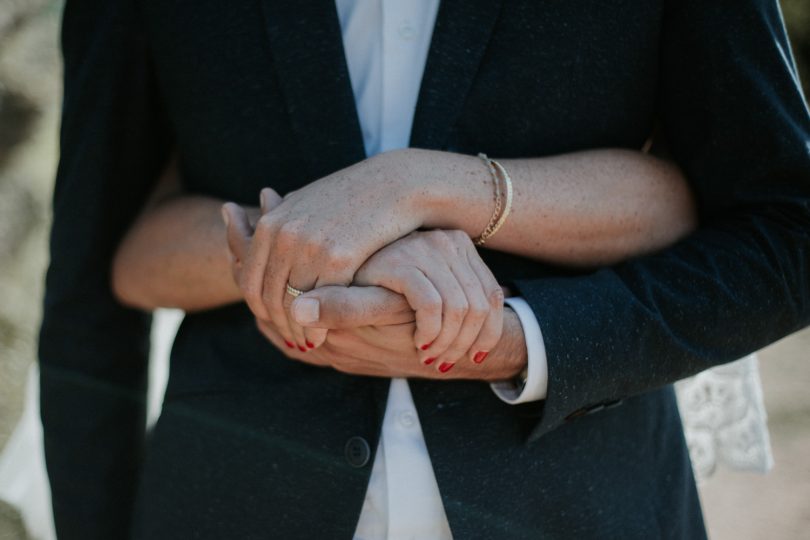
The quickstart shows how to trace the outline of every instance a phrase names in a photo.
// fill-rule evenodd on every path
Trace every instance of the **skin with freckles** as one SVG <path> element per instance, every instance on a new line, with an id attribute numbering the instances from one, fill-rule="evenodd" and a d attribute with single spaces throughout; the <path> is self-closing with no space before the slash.
<path id="1" fill-rule="evenodd" d="M 417 347 L 410 345 L 411 351 L 423 365 L 432 366 L 441 373 L 447 373 L 463 356 L 479 365 L 491 349 L 497 345 L 503 328 L 503 293 L 495 278 L 483 262 L 468 236 L 460 231 L 435 230 L 414 232 L 390 244 L 370 257 L 357 271 L 352 284 L 360 286 L 380 286 L 403 296 L 409 308 L 415 310 L 412 334 L 417 335 L 421 332 L 426 336 L 424 345 Z M 245 211 L 232 203 L 223 207 L 224 218 L 228 227 L 228 243 L 232 253 L 234 279 L 241 284 L 244 272 L 241 262 L 255 238 Z M 304 326 L 297 316 L 312 319 L 304 308 L 312 297 L 310 292 L 296 300 L 298 310 L 290 310 L 294 298 L 287 293 L 283 307 L 295 322 Z M 310 336 L 318 336 L 297 349 L 301 352 L 318 348 L 326 339 L 326 332 L 314 333 L 315 328 L 310 326 Z M 277 340 L 290 350 L 296 348 L 276 331 Z M 273 195 L 265 192 L 262 200 L 271 201 Z M 259 328 L 268 329 L 268 324 L 263 322 Z"/>
<path id="2" fill-rule="evenodd" d="M 414 313 L 402 296 L 380 287 L 343 287 L 327 286 L 311 292 L 308 300 L 317 300 L 321 307 L 322 316 L 319 324 L 330 328 L 324 344 L 317 349 L 305 353 L 295 350 L 288 351 L 287 356 L 296 360 L 353 374 L 386 377 L 460 379 L 470 379 L 490 381 L 504 380 L 517 376 L 526 364 L 526 351 L 519 320 L 511 310 L 504 310 L 503 334 L 488 356 L 485 370 L 478 364 L 468 360 L 436 362 L 432 369 L 426 369 L 420 362 L 418 352 L 410 346 L 414 328 Z M 283 339 L 270 323 L 257 318 L 257 326 L 264 336 L 280 348 L 284 348 Z M 353 307 L 349 311 L 363 314 L 354 320 L 342 317 L 343 308 L 348 302 Z M 440 372 L 438 365 L 448 366 Z M 361 319 L 366 324 L 355 326 Z"/>
<path id="3" fill-rule="evenodd" d="M 496 353 L 485 350 L 486 328 L 497 329 L 492 322 L 503 308 L 491 305 L 481 324 L 483 305 L 473 292 L 473 273 L 485 298 L 493 288 L 470 250 L 469 237 L 478 236 L 493 212 L 493 186 L 489 172 L 478 157 L 410 149 L 378 155 L 324 178 L 282 198 L 267 188 L 262 193 L 264 209 L 224 205 L 225 215 L 245 242 L 240 253 L 231 253 L 220 211 L 222 200 L 172 193 L 149 207 L 131 229 L 118 249 L 113 266 L 113 292 L 125 303 L 147 309 L 164 306 L 195 310 L 245 300 L 257 316 L 266 334 L 278 337 L 275 343 L 290 356 L 309 355 L 328 342 L 329 327 L 295 316 L 293 297 L 286 292 L 286 284 L 308 291 L 307 284 L 344 286 L 356 280 L 387 285 L 415 297 L 420 289 L 418 268 L 441 298 L 442 323 L 435 340 L 426 340 L 419 334 L 421 325 L 413 326 L 410 349 L 423 376 L 445 378 L 460 371 L 446 350 L 457 354 L 468 343 L 466 366 L 475 370 L 476 378 L 489 380 Z M 674 165 L 642 153 L 623 150 L 596 150 L 561 156 L 501 161 L 512 176 L 516 200 L 505 226 L 487 243 L 487 247 L 561 265 L 597 267 L 665 247 L 691 231 L 696 225 L 693 201 L 684 180 Z M 503 310 L 500 342 L 523 339 L 520 327 L 508 324 L 514 314 Z M 339 304 L 347 318 L 363 324 L 352 315 L 352 310 L 364 311 L 364 300 L 356 295 Z M 436 306 L 417 304 L 416 321 L 436 319 Z M 519 371 L 526 346 L 509 347 Z M 420 228 L 441 229 L 434 237 L 413 232 Z M 414 271 L 397 272 L 405 259 Z M 462 323 L 445 324 L 454 311 Z M 363 372 L 356 364 L 333 368 Z"/>
<path id="4" fill-rule="evenodd" d="M 429 150 L 407 149 L 379 154 L 316 181 L 288 195 L 273 210 L 262 215 L 245 259 L 240 288 L 256 317 L 272 322 L 284 339 L 304 349 L 307 340 L 316 344 L 321 341 L 291 320 L 284 308 L 286 284 L 303 291 L 326 285 L 349 285 L 362 264 L 374 253 L 419 228 L 459 230 L 474 238 L 483 230 L 493 214 L 493 181 L 489 170 L 478 157 Z M 626 255 L 642 253 L 678 238 L 695 226 L 690 194 L 674 166 L 638 152 L 597 150 L 557 157 L 502 161 L 512 178 L 515 191 L 514 207 L 504 227 L 487 243 L 490 248 L 542 259 L 551 255 L 559 262 L 582 265 L 616 262 Z M 442 290 L 442 326 L 450 325 L 453 338 L 439 337 L 436 326 L 426 322 L 437 317 L 428 312 L 434 305 L 417 306 L 417 324 L 413 345 L 433 358 L 440 357 L 461 332 L 471 333 L 479 319 L 466 317 L 457 325 L 459 307 L 476 301 L 459 295 L 448 282 Z M 583 245 L 589 249 L 587 258 L 578 257 Z M 660 226 L 647 227 L 651 221 Z"/>

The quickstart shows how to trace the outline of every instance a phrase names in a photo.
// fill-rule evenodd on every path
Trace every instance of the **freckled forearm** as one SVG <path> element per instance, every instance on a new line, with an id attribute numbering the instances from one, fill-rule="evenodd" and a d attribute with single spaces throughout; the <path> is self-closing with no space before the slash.
<path id="1" fill-rule="evenodd" d="M 665 247 L 689 233 L 696 225 L 694 202 L 683 175 L 673 164 L 641 152 L 621 149 L 598 149 L 542 158 L 499 159 L 511 177 L 514 190 L 514 201 L 510 215 L 499 232 L 488 241 L 486 247 L 558 264 L 576 266 L 602 266 Z M 461 229 L 472 237 L 479 235 L 494 211 L 492 179 L 484 163 L 475 156 L 408 148 L 393 157 L 394 170 L 419 179 L 412 197 L 423 216 L 424 228 Z"/>

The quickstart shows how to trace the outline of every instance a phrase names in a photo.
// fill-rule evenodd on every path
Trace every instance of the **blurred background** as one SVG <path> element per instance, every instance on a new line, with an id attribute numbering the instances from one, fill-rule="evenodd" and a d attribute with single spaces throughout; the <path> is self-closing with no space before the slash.
<path id="1" fill-rule="evenodd" d="M 50 197 L 58 154 L 57 135 L 61 100 L 60 91 L 61 67 L 58 46 L 61 0 L 0 0 L 0 452 L 5 447 L 23 411 L 26 379 L 37 352 L 35 347 L 47 254 Z M 766 475 L 719 470 L 700 485 L 701 495 L 710 536 L 715 540 L 774 539 L 810 538 L 810 330 L 806 330 L 773 345 L 760 354 L 761 374 L 775 460 L 774 469 Z M 782 0 L 782 6 L 807 96 L 810 90 L 810 0 Z M 27 540 L 20 516 L 14 508 L 0 500 L 0 540 Z"/>

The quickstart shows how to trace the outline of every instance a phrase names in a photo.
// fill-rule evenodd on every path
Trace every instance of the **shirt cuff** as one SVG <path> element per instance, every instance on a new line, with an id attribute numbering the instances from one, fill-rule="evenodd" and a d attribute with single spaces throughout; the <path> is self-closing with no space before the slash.
<path id="1" fill-rule="evenodd" d="M 505 402 L 513 405 L 545 399 L 547 394 L 548 378 L 548 368 L 545 345 L 540 327 L 535 315 L 526 301 L 519 297 L 505 298 L 505 303 L 516 313 L 523 329 L 526 344 L 528 365 L 527 374 L 525 385 L 519 381 L 513 380 L 501 381 L 490 384 L 491 388 L 498 397 Z"/>

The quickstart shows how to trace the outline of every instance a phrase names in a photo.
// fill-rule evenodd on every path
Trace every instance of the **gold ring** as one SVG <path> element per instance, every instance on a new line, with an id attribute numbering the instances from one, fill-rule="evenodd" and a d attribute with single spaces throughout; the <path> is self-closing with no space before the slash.
<path id="1" fill-rule="evenodd" d="M 292 296 L 297 297 L 304 293 L 304 291 L 297 289 L 293 287 L 288 283 L 286 285 L 286 292 Z"/>

